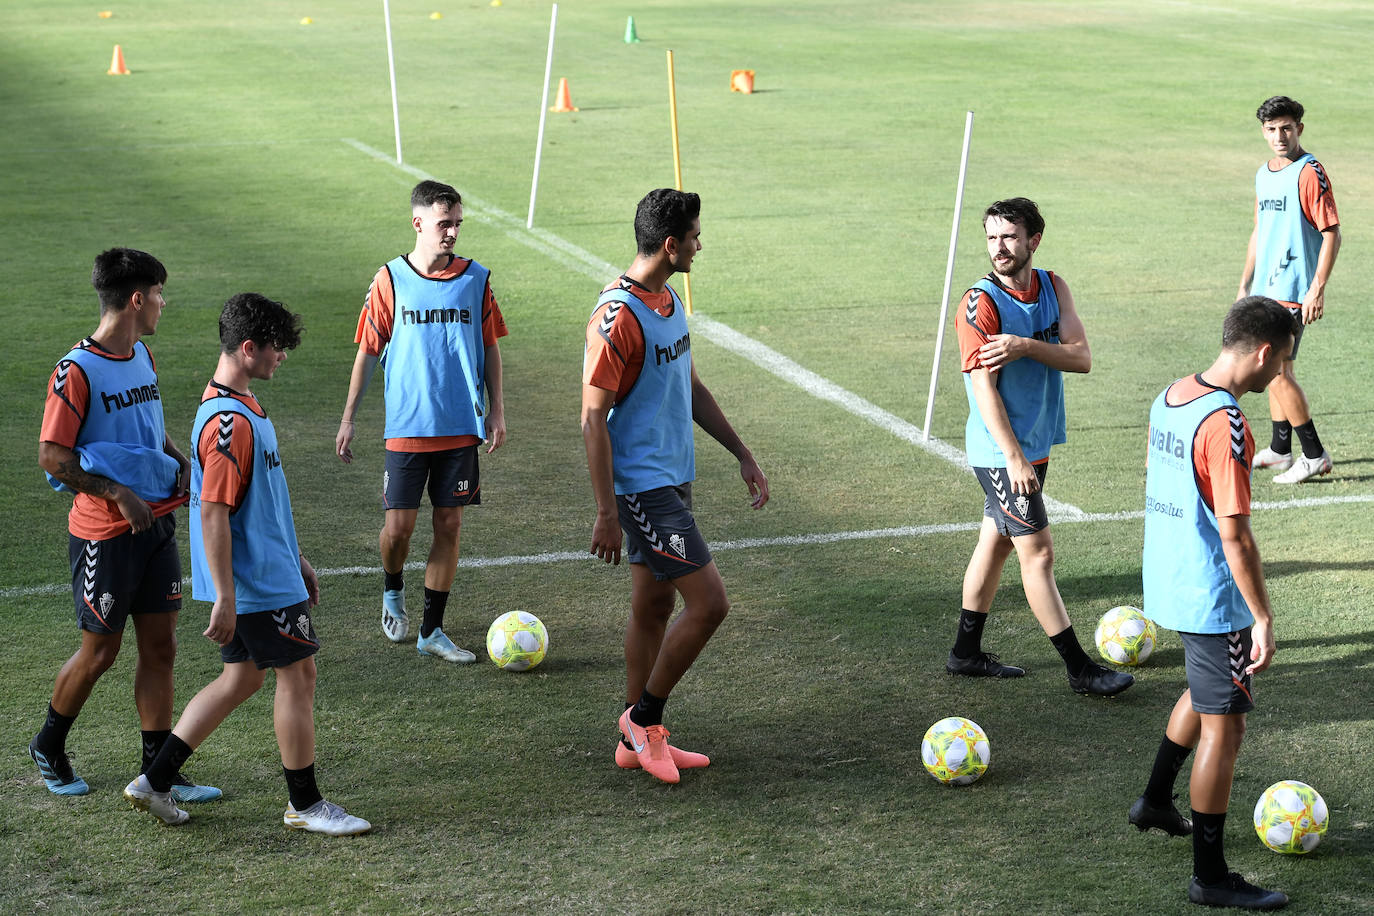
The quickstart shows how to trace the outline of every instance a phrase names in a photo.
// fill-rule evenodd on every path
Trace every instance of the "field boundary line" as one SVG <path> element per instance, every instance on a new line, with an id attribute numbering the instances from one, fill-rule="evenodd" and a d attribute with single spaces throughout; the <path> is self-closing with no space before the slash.
<path id="1" fill-rule="evenodd" d="M 811 546 L 872 539 L 922 537 L 943 534 L 975 531 L 982 525 L 981 520 L 964 522 L 751 538 L 711 542 L 707 545 L 714 553 L 785 546 Z M 569 562 L 604 562 L 587 551 L 556 551 L 533 554 L 460 558 L 458 568 L 477 569 Z M 1374 494 L 1352 494 L 1281 501 L 1253 502 L 1252 510 L 1274 511 L 1348 504 L 1374 503 Z M 69 592 L 70 584 L 64 583 L 37 586 L 0 588 L 0 600 L 61 594 Z M 1111 513 L 1082 513 L 1077 517 L 1061 519 L 1063 524 L 1102 523 L 1137 520 L 1145 517 L 1143 509 Z M 381 566 L 349 566 L 316 569 L 321 578 L 352 575 L 380 575 Z M 419 571 L 426 567 L 422 561 L 406 563 L 406 571 Z"/>
<path id="2" fill-rule="evenodd" d="M 925 439 L 920 428 L 808 369 L 770 347 L 697 311 L 692 316 L 691 329 L 711 342 L 739 356 L 818 399 L 832 404 L 963 470 L 970 469 L 966 457 L 958 448 L 935 437 Z M 471 211 L 474 218 L 502 229 L 507 236 L 600 283 L 608 282 L 620 273 L 619 268 L 572 243 L 546 230 L 525 228 L 524 220 L 464 193 L 465 217 Z M 342 142 L 367 155 L 422 180 L 439 180 L 413 165 L 399 164 L 389 155 L 354 139 L 344 138 Z M 1052 519 L 1076 519 L 1084 514 L 1080 508 L 1045 496 L 1043 500 Z"/>

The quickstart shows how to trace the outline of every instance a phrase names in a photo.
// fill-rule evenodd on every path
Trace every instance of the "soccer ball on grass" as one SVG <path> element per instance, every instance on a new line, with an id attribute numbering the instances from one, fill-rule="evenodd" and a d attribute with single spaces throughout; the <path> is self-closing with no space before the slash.
<path id="1" fill-rule="evenodd" d="M 1329 814 L 1327 806 L 1321 795 L 1309 785 L 1295 780 L 1283 780 L 1272 785 L 1263 793 L 1256 805 L 1253 819 L 1256 832 L 1263 844 L 1273 851 L 1288 854 L 1306 854 L 1317 846 L 1327 829 Z"/>
<path id="2" fill-rule="evenodd" d="M 972 720 L 958 716 L 951 716 L 937 722 L 928 729 L 922 741 L 922 760 L 929 774 L 942 784 L 959 786 L 971 784 L 981 778 L 990 765 L 990 746 L 985 732 Z"/>
<path id="3" fill-rule="evenodd" d="M 1134 666 L 1144 663 L 1152 653 L 1157 643 L 1157 628 L 1139 609 L 1129 606 L 1120 606 L 1111 609 L 1102 617 L 1095 631 L 1094 639 L 1101 656 L 1108 661 L 1120 665 Z"/>
<path id="4" fill-rule="evenodd" d="M 500 668 L 510 671 L 525 671 L 537 666 L 544 658 L 549 646 L 549 637 L 544 625 L 535 615 L 521 611 L 511 611 L 500 616 L 491 625 L 488 631 L 486 644 L 489 657 Z"/>

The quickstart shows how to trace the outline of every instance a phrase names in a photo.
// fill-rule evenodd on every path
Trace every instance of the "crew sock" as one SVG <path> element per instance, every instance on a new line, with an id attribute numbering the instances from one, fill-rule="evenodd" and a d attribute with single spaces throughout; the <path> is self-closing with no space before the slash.
<path id="1" fill-rule="evenodd" d="M 630 719 L 636 724 L 644 728 L 655 725 L 662 725 L 663 711 L 667 698 L 660 698 L 653 695 L 645 688 L 638 701 L 630 711 Z"/>
<path id="2" fill-rule="evenodd" d="M 444 616 L 449 595 L 448 591 L 437 591 L 424 587 L 424 602 L 423 619 L 420 634 L 421 638 L 426 638 L 431 635 L 434 630 L 442 627 Z"/>
<path id="3" fill-rule="evenodd" d="M 1176 782 L 1177 775 L 1192 749 L 1175 743 L 1166 736 L 1161 741 L 1144 794 L 1147 801 L 1151 806 L 1159 808 L 1166 807 L 1172 802 L 1173 789 Z"/>
<path id="4" fill-rule="evenodd" d="M 384 570 L 384 589 L 387 591 L 401 591 L 404 587 L 404 570 L 393 573 Z"/>
<path id="5" fill-rule="evenodd" d="M 1075 677 L 1080 676 L 1091 661 L 1082 648 L 1071 625 L 1058 634 L 1050 637 L 1051 641 L 1063 660 L 1070 676 Z"/>
<path id="6" fill-rule="evenodd" d="M 953 654 L 960 658 L 970 658 L 977 655 L 981 652 L 981 636 L 988 616 L 986 612 L 979 612 L 963 608 L 961 612 L 955 643 L 953 649 Z"/>
<path id="7" fill-rule="evenodd" d="M 1225 879 L 1228 873 L 1223 848 L 1223 836 L 1226 813 L 1214 814 L 1198 812 L 1194 810 L 1192 814 L 1193 825 L 1194 875 L 1202 884 L 1215 884 Z"/>
<path id="8" fill-rule="evenodd" d="M 321 801 L 323 797 L 318 788 L 315 775 L 315 766 L 313 762 L 307 767 L 295 770 L 283 767 L 283 771 L 286 779 L 291 804 L 297 813 L 303 812 Z"/>
<path id="9" fill-rule="evenodd" d="M 153 789 L 159 792 L 169 792 L 176 776 L 180 772 L 186 761 L 193 754 L 193 749 L 174 733 L 170 733 L 165 740 L 160 751 L 148 767 L 145 773 Z"/>
<path id="10" fill-rule="evenodd" d="M 1309 420 L 1306 424 L 1293 428 L 1300 442 L 1304 457 L 1311 459 L 1320 458 L 1324 450 L 1320 439 L 1315 429 L 1315 424 L 1313 420 Z"/>
<path id="11" fill-rule="evenodd" d="M 66 739 L 75 720 L 76 716 L 66 716 L 58 713 L 49 704 L 44 724 L 36 736 L 34 743 L 39 751 L 50 757 L 64 752 Z"/>
<path id="12" fill-rule="evenodd" d="M 1272 428 L 1270 448 L 1273 452 L 1283 455 L 1291 453 L 1291 436 L 1294 428 L 1287 420 L 1282 421 L 1271 421 Z"/>
<path id="13" fill-rule="evenodd" d="M 170 729 L 163 730 L 142 730 L 142 758 L 140 772 L 147 773 L 154 760 L 157 756 L 167 738 L 171 733 Z"/>

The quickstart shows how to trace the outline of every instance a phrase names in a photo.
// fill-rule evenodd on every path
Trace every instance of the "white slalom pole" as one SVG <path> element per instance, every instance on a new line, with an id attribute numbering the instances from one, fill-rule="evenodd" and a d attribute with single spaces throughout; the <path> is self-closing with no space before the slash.
<path id="1" fill-rule="evenodd" d="M 554 3 L 552 7 L 548 46 L 546 57 L 546 67 L 541 98 L 539 122 L 529 207 L 527 218 L 527 229 L 532 228 L 542 152 L 542 142 L 544 134 L 547 110 L 547 98 L 550 80 L 552 58 L 554 47 L 558 4 Z"/>
<path id="2" fill-rule="evenodd" d="M 966 114 L 966 120 L 951 234 L 936 343 L 923 431 L 923 439 L 929 440 L 938 375 L 942 352 L 943 340 L 956 255 L 958 235 L 974 112 L 970 110 Z"/>
<path id="3" fill-rule="evenodd" d="M 396 153 L 396 161 L 398 165 L 403 163 L 402 154 L 396 81 L 390 17 L 389 10 L 389 0 L 383 1 L 388 62 L 392 103 Z"/>

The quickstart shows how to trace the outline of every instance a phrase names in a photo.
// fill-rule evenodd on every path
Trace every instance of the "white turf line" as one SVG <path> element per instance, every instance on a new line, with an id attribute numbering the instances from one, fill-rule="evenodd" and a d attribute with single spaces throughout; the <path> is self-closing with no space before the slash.
<path id="1" fill-rule="evenodd" d="M 711 542 L 708 546 L 714 552 L 785 546 L 821 545 L 859 540 L 918 537 L 978 530 L 981 524 L 980 520 L 969 522 L 755 538 Z M 581 561 L 604 562 L 587 551 L 561 551 L 536 554 L 467 558 L 460 559 L 459 568 L 475 569 Z M 1374 503 L 1374 494 L 1353 494 L 1342 496 L 1317 497 L 1278 502 L 1253 502 L 1253 510 L 1285 510 L 1345 504 Z M 71 590 L 68 583 L 0 589 L 0 600 L 63 594 Z M 1112 513 L 1082 513 L 1077 517 L 1062 519 L 1065 524 L 1140 520 L 1144 517 L 1143 509 Z M 382 571 L 378 565 L 316 569 L 321 578 L 354 575 L 379 575 Z M 419 571 L 425 568 L 424 562 L 416 561 L 405 565 L 406 571 Z"/>
<path id="2" fill-rule="evenodd" d="M 709 341 L 740 356 L 819 399 L 827 401 L 964 470 L 968 469 L 966 457 L 959 449 L 934 437 L 926 439 L 918 427 L 807 369 L 762 343 L 698 312 L 691 317 L 692 330 Z M 620 269 L 546 230 L 525 228 L 524 222 L 515 216 L 464 194 L 464 214 L 503 229 L 509 237 L 542 253 L 553 260 L 602 284 L 619 275 Z M 374 158 L 421 180 L 440 180 L 421 169 L 396 162 L 392 157 L 359 141 L 345 138 L 342 142 Z M 1076 520 L 1086 515 L 1081 509 L 1046 496 L 1043 501 L 1052 520 Z"/>

